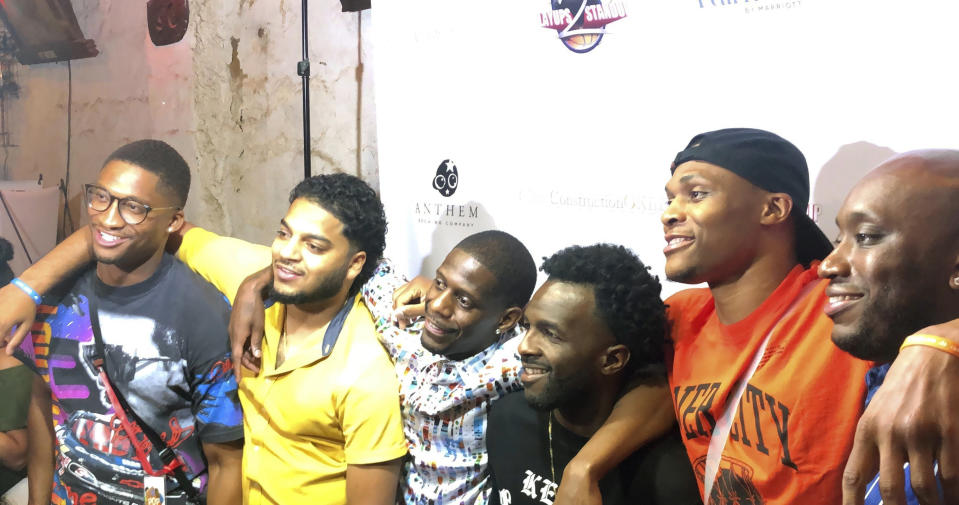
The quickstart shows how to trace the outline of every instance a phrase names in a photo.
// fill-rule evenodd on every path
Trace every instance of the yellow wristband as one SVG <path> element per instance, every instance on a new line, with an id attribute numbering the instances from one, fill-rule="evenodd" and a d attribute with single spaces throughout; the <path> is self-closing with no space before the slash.
<path id="1" fill-rule="evenodd" d="M 946 352 L 959 358 L 959 345 L 948 339 L 933 335 L 925 334 L 915 334 L 907 337 L 901 346 L 900 351 L 909 346 L 922 346 L 931 347 Z"/>

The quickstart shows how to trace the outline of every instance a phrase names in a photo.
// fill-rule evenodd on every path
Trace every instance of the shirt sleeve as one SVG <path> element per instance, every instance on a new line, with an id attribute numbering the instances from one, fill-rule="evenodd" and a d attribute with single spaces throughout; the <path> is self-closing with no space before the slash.
<path id="1" fill-rule="evenodd" d="M 221 292 L 226 295 L 232 305 L 240 284 L 249 275 L 270 265 L 272 261 L 272 254 L 269 247 L 254 244 L 238 239 L 221 236 L 201 228 L 197 227 L 190 229 L 185 235 L 176 256 L 191 269 L 216 287 Z"/>
<path id="2" fill-rule="evenodd" d="M 232 370 L 232 363 L 229 352 L 219 359 L 213 360 L 203 373 L 195 374 L 193 388 L 192 409 L 197 425 L 197 434 L 203 443 L 216 443 L 227 442 L 243 438 L 242 412 L 238 397 L 238 386 Z"/>
<path id="3" fill-rule="evenodd" d="M 363 285 L 361 292 L 364 303 L 372 314 L 378 337 L 387 348 L 390 355 L 395 358 L 398 352 L 398 345 L 403 341 L 412 338 L 418 340 L 422 326 L 422 322 L 415 323 L 405 329 L 401 329 L 394 325 L 391 319 L 393 311 L 393 292 L 407 282 L 406 278 L 397 272 L 391 263 L 386 260 L 382 260 L 374 271 L 370 279 Z"/>
<path id="4" fill-rule="evenodd" d="M 372 345 L 363 350 L 355 348 L 350 351 L 358 357 L 351 366 L 351 377 L 344 378 L 342 399 L 338 404 L 337 416 L 341 419 L 345 443 L 345 457 L 347 464 L 368 464 L 384 462 L 401 457 L 407 453 L 407 444 L 403 431 L 399 397 L 399 385 L 393 366 L 381 347 L 371 339 Z"/>

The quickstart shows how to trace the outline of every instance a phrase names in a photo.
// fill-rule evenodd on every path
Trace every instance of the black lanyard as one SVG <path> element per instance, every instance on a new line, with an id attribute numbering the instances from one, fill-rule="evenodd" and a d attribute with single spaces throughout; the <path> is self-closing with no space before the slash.
<path id="1" fill-rule="evenodd" d="M 95 344 L 94 352 L 90 357 L 102 380 L 115 410 L 123 414 L 132 421 L 132 430 L 123 428 L 127 431 L 135 431 L 127 435 L 139 456 L 142 449 L 146 449 L 144 454 L 149 454 L 151 447 L 147 447 L 138 439 L 136 430 L 143 434 L 157 453 L 164 466 L 161 474 L 171 474 L 175 478 L 181 490 L 187 494 L 187 502 L 193 504 L 200 504 L 201 500 L 197 491 L 184 471 L 185 465 L 175 452 L 163 441 L 162 437 L 145 422 L 133 411 L 118 389 L 114 388 L 106 369 L 105 350 L 98 315 L 95 274 L 90 275 L 88 302 L 89 318 L 91 323 Z M 152 468 L 148 461 L 141 461 L 144 471 L 149 474 L 147 470 Z"/>

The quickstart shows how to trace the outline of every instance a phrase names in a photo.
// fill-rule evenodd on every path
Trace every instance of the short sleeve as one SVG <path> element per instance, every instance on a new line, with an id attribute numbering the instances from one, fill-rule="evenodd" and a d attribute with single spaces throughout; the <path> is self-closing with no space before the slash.
<path id="1" fill-rule="evenodd" d="M 228 353 L 220 359 L 213 361 L 203 373 L 197 374 L 195 382 L 192 386 L 192 410 L 197 426 L 197 434 L 203 443 L 218 443 L 236 440 L 243 438 L 242 413 L 238 397 L 238 386 L 232 370 L 232 362 Z"/>
<path id="2" fill-rule="evenodd" d="M 187 232 L 177 253 L 177 257 L 191 269 L 216 287 L 222 293 L 226 295 L 232 304 L 240 284 L 248 276 L 270 265 L 272 261 L 272 255 L 269 247 L 254 244 L 238 239 L 221 236 L 196 226 Z"/>
<path id="3" fill-rule="evenodd" d="M 404 435 L 400 411 L 399 384 L 391 363 L 381 348 L 374 342 L 375 348 L 370 348 L 369 352 L 363 352 L 365 365 L 353 375 L 352 380 L 349 384 L 344 384 L 344 397 L 338 408 L 338 416 L 341 420 L 345 443 L 345 456 L 347 464 L 369 464 L 387 461 L 401 457 L 407 453 L 407 443 Z M 354 348 L 351 352 L 356 352 L 359 348 Z"/>

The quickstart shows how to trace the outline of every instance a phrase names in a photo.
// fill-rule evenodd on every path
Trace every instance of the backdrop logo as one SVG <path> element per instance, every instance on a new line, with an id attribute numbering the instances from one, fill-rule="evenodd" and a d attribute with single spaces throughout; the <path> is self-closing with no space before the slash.
<path id="1" fill-rule="evenodd" d="M 450 160 L 446 158 L 438 167 L 431 186 L 442 195 L 446 197 L 452 196 L 455 192 L 458 186 L 458 170 L 455 164 Z"/>
<path id="2" fill-rule="evenodd" d="M 559 38 L 567 48 L 574 52 L 583 53 L 590 51 L 598 46 L 606 32 L 605 28 L 607 24 L 625 18 L 627 14 L 625 4 L 623 0 L 589 0 L 551 0 L 551 10 L 540 14 L 542 27 L 556 30 Z"/>

